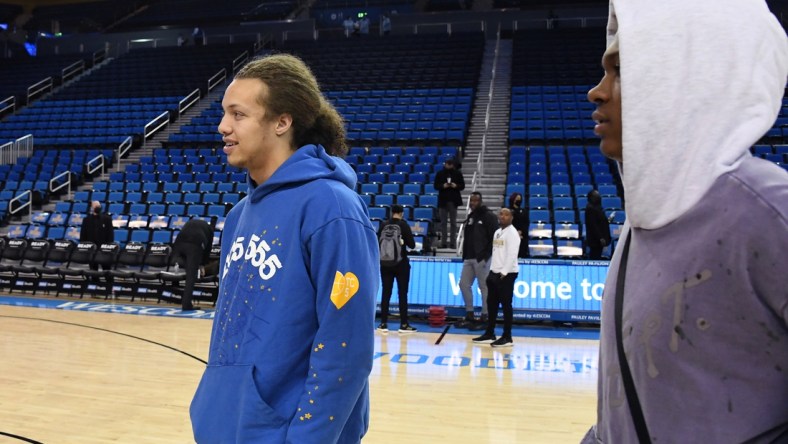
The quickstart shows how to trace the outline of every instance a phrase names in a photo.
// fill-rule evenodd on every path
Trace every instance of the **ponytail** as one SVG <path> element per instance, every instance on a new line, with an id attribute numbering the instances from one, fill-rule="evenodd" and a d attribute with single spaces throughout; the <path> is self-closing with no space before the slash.
<path id="1" fill-rule="evenodd" d="M 347 154 L 348 150 L 344 120 L 332 105 L 322 98 L 320 110 L 311 128 L 307 129 L 299 140 L 295 140 L 297 146 L 301 146 L 310 143 L 323 145 L 327 153 L 333 156 L 343 157 Z"/>

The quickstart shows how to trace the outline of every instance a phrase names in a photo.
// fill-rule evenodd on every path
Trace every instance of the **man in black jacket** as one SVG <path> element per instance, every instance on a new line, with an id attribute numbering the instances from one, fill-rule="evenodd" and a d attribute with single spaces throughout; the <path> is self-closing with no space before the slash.
<path id="1" fill-rule="evenodd" d="M 444 161 L 444 168 L 436 173 L 434 184 L 434 188 L 438 191 L 438 204 L 440 219 L 441 247 L 446 249 L 449 244 L 452 249 L 456 248 L 457 227 L 456 222 L 457 212 L 457 208 L 462 205 L 462 198 L 460 192 L 465 189 L 464 177 L 457 167 L 457 162 L 451 158 Z M 447 231 L 447 223 L 450 219 L 450 235 Z"/>
<path id="2" fill-rule="evenodd" d="M 382 294 L 381 305 L 381 324 L 377 327 L 378 331 L 384 334 L 388 333 L 387 323 L 389 312 L 389 306 L 395 278 L 397 283 L 400 314 L 400 327 L 398 331 L 401 334 L 409 334 L 418 331 L 408 323 L 408 292 L 410 272 L 410 265 L 406 248 L 415 248 L 415 240 L 410 227 L 407 222 L 403 220 L 404 210 L 402 206 L 394 204 L 391 208 L 391 219 L 380 227 L 378 238 L 380 240 L 388 225 L 396 225 L 399 229 L 399 238 L 400 260 L 395 264 L 381 263 Z M 384 258 L 383 251 L 380 258 Z"/>
<path id="3" fill-rule="evenodd" d="M 606 245 L 610 245 L 611 241 L 609 222 L 602 207 L 602 201 L 600 193 L 596 190 L 591 190 L 587 195 L 587 205 L 585 209 L 586 243 L 589 248 L 589 259 L 600 260 L 602 256 L 602 252 Z"/>
<path id="4" fill-rule="evenodd" d="M 110 215 L 102 212 L 101 202 L 97 201 L 92 201 L 91 206 L 91 211 L 84 219 L 80 231 L 80 242 L 92 242 L 100 248 L 102 244 L 106 244 L 114 242 L 114 230 Z M 89 266 L 91 270 L 98 270 L 98 263 L 91 262 Z M 107 270 L 112 267 L 108 264 L 102 264 L 102 269 Z"/>
<path id="5" fill-rule="evenodd" d="M 200 309 L 192 305 L 192 299 L 195 283 L 199 278 L 200 266 L 208 263 L 212 246 L 213 236 L 213 231 L 210 225 L 201 219 L 193 218 L 184 225 L 174 241 L 172 255 L 173 259 L 185 270 L 185 281 L 182 298 L 182 311 L 188 311 Z"/>
<path id="6" fill-rule="evenodd" d="M 483 205 L 481 192 L 473 192 L 470 197 L 469 204 L 471 212 L 466 219 L 464 227 L 463 255 L 463 266 L 459 285 L 466 307 L 466 315 L 465 319 L 457 323 L 456 327 L 477 330 L 485 329 L 488 319 L 487 294 L 486 279 L 490 269 L 490 260 L 492 253 L 493 236 L 498 226 L 497 218 L 487 207 Z M 474 280 L 476 280 L 481 294 L 482 306 L 481 322 L 476 322 L 474 316 L 473 294 L 472 287 Z"/>

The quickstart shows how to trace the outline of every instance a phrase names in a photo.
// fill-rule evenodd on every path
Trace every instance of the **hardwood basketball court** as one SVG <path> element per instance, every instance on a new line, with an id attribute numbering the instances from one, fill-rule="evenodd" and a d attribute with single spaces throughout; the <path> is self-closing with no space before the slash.
<path id="1" fill-rule="evenodd" d="M 131 304 L 104 305 L 102 300 L 79 301 L 99 306 L 93 312 L 0 304 L 0 443 L 193 443 L 188 407 L 206 361 L 212 320 L 113 313 L 134 311 Z M 597 340 L 553 338 L 515 337 L 515 347 L 500 349 L 473 345 L 469 333 L 449 333 L 435 346 L 441 332 L 418 323 L 421 332 L 403 337 L 394 331 L 385 337 L 376 333 L 376 356 L 371 378 L 371 428 L 363 444 L 386 444 L 398 442 L 441 443 L 577 443 L 596 418 Z M 74 299 L 54 302 L 42 300 L 42 304 L 61 304 Z M 38 300 L 29 299 L 29 305 L 36 305 Z"/>

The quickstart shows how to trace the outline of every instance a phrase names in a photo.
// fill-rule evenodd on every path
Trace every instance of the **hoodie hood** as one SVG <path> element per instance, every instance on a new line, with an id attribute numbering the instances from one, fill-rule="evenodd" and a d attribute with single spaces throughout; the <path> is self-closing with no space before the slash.
<path id="1" fill-rule="evenodd" d="M 611 0 L 608 27 L 608 45 L 617 44 L 621 63 L 622 139 L 623 148 L 621 170 L 627 203 L 626 210 L 629 223 L 633 228 L 656 229 L 671 223 L 700 201 L 718 177 L 735 169 L 749 153 L 749 148 L 771 128 L 779 112 L 788 73 L 788 46 L 785 33 L 763 0 Z"/>
<path id="2" fill-rule="evenodd" d="M 282 187 L 319 179 L 329 179 L 338 181 L 354 191 L 357 177 L 352 167 L 339 158 L 329 155 L 321 145 L 305 145 L 294 152 L 273 174 L 267 181 L 257 186 L 247 174 L 247 179 L 250 199 L 253 203 L 258 201 L 268 194 Z"/>

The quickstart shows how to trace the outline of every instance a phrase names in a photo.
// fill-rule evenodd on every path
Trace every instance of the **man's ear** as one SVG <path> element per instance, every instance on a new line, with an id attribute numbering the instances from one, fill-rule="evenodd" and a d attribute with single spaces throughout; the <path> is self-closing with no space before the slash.
<path id="1" fill-rule="evenodd" d="M 277 120 L 277 124 L 275 129 L 276 135 L 280 136 L 284 135 L 292 126 L 292 117 L 289 113 L 284 113 L 279 116 Z"/>

